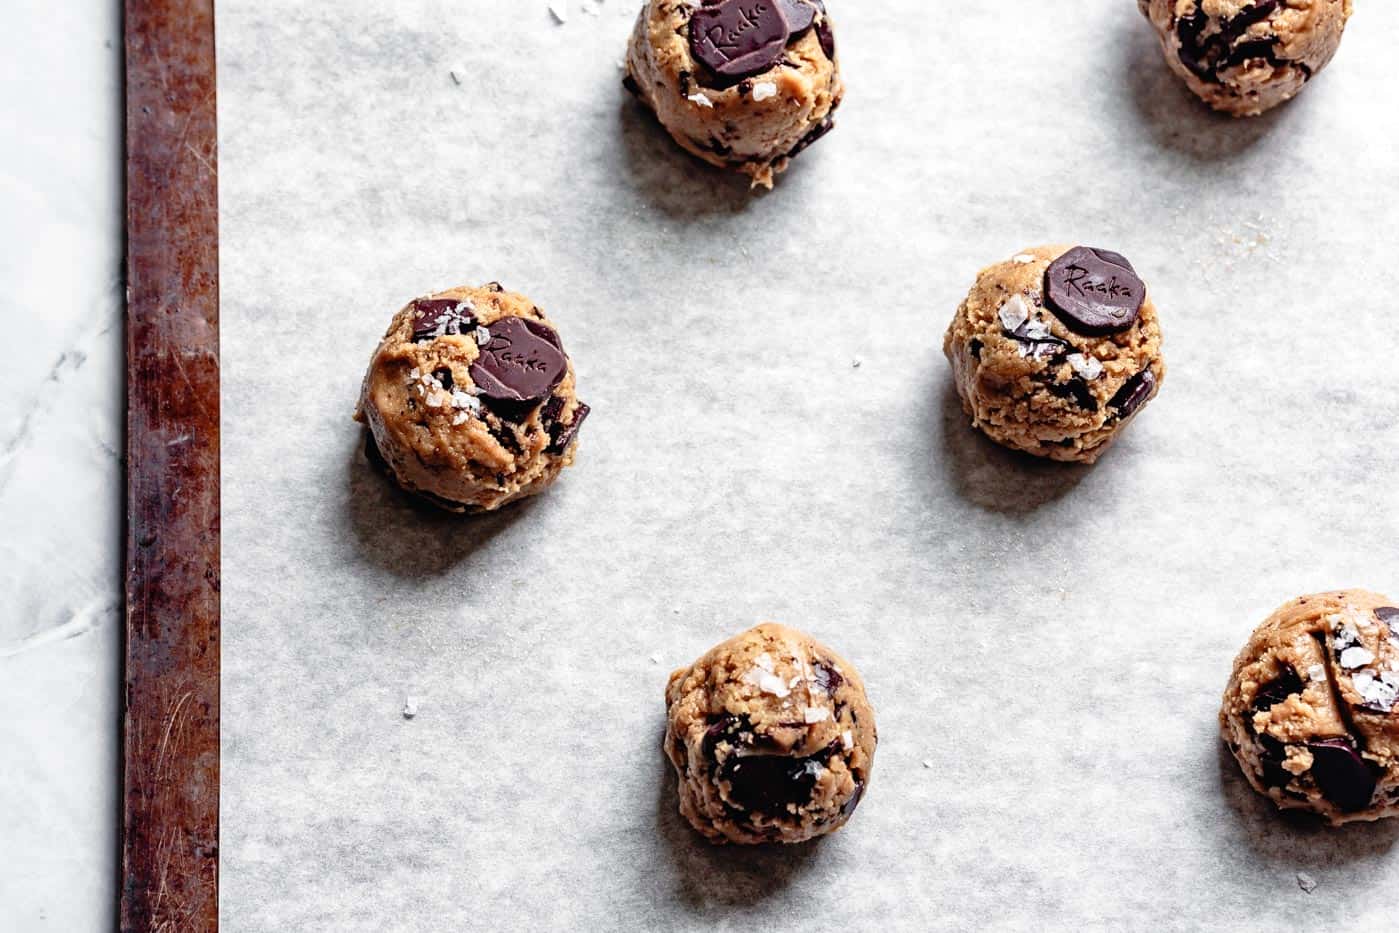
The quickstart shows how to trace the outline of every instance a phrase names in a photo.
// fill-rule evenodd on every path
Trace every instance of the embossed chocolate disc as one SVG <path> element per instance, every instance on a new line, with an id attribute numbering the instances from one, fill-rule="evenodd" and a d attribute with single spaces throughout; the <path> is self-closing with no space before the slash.
<path id="1" fill-rule="evenodd" d="M 695 10 L 690 21 L 690 45 L 693 56 L 717 74 L 727 78 L 738 79 L 766 71 L 778 61 L 782 54 L 791 30 L 778 0 L 721 0 Z"/>
<path id="2" fill-rule="evenodd" d="M 568 361 L 558 345 L 558 336 L 543 323 L 516 317 L 506 317 L 487 326 L 491 339 L 481 348 L 480 357 L 470 365 L 470 374 L 485 401 L 504 407 L 513 415 L 522 407 L 544 400 L 564 377 Z"/>
<path id="3" fill-rule="evenodd" d="M 413 340 L 417 342 L 448 335 L 455 335 L 467 332 L 477 326 L 470 302 L 459 299 L 419 299 L 414 302 Z"/>
<path id="4" fill-rule="evenodd" d="M 1145 298 L 1145 287 L 1128 261 L 1121 255 L 1110 251 L 1079 246 L 1072 249 L 1054 261 L 1046 270 L 1044 283 L 1046 304 L 1066 326 L 1079 333 L 1098 336 L 1125 331 L 1135 323 Z"/>

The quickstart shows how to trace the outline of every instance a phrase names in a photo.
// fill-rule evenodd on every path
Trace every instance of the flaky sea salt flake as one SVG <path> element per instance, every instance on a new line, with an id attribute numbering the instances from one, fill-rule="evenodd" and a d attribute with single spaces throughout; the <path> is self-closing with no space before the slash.
<path id="1" fill-rule="evenodd" d="M 1030 311 L 1022 296 L 1016 294 L 1003 304 L 998 312 L 998 317 L 1003 328 L 1009 332 L 1014 332 L 1030 318 Z"/>
<path id="2" fill-rule="evenodd" d="M 1363 667 L 1373 661 L 1376 657 L 1367 649 L 1359 645 L 1346 648 L 1341 652 L 1339 660 L 1342 667 L 1349 670 Z"/>

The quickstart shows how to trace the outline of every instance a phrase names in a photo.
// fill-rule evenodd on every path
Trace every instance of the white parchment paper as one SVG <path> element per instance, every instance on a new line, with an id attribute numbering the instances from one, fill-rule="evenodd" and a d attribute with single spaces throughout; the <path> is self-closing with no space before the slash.
<path id="1" fill-rule="evenodd" d="M 776 929 L 1374 927 L 1391 916 L 1398 825 L 1324 829 L 1273 813 L 1220 754 L 1214 716 L 1231 660 L 1252 627 L 1284 599 L 1312 590 L 1362 585 L 1399 595 L 1396 257 L 1399 180 L 1392 63 L 1399 5 L 1362 1 L 1336 61 L 1295 103 L 1248 123 L 1210 115 L 1168 73 L 1132 0 L 1015 0 L 961 4 L 830 0 L 849 91 L 837 128 L 764 195 L 683 155 L 621 89 L 619 63 L 636 2 L 572 3 L 561 25 L 541 0 L 226 1 L 219 5 L 224 364 L 223 920 L 228 931 L 496 929 Z M 548 496 L 492 517 L 465 521 L 410 506 L 365 465 L 350 415 L 364 366 L 391 313 L 418 293 L 494 279 L 533 297 L 559 324 L 591 406 L 578 463 Z M 824 842 L 791 849 L 711 849 L 684 826 L 659 748 L 667 672 L 762 618 L 806 628 L 857 663 L 869 685 L 882 736 L 869 793 L 852 824 Z M 1162 314 L 1169 371 L 1162 394 L 1096 468 L 1054 466 L 1009 455 L 970 432 L 952 394 L 940 336 L 979 267 L 1033 244 L 1059 240 L 1120 249 L 1144 273 Z"/>

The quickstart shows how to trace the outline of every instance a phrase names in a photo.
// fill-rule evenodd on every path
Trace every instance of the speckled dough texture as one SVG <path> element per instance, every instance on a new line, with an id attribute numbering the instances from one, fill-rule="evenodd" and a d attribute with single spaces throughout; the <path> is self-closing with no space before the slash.
<path id="1" fill-rule="evenodd" d="M 470 370 L 492 325 L 510 316 L 538 322 L 557 332 L 552 323 L 529 299 L 493 283 L 483 288 L 459 287 L 412 301 L 394 316 L 368 367 L 355 415 L 370 431 L 368 450 L 403 489 L 448 510 L 460 512 L 490 511 L 548 488 L 564 467 L 573 464 L 577 432 L 568 428 L 588 412 L 575 395 L 575 379 L 571 359 L 550 400 L 524 411 L 500 413 L 481 399 Z M 481 327 L 414 340 L 414 322 L 418 300 L 453 299 L 467 307 Z"/>
<path id="2" fill-rule="evenodd" d="M 1308 810 L 1335 824 L 1393 816 L 1399 809 L 1399 721 L 1393 713 L 1399 693 L 1399 610 L 1391 599 L 1362 589 L 1303 596 L 1284 605 L 1257 628 L 1237 658 L 1224 696 L 1220 718 L 1222 735 L 1253 788 L 1282 808 Z"/>
<path id="3" fill-rule="evenodd" d="M 664 750 L 679 776 L 680 811 L 696 830 L 715 843 L 797 843 L 837 830 L 852 816 L 867 787 L 877 740 L 875 720 L 862 681 L 852 665 L 808 635 L 777 624 L 765 623 L 716 646 L 692 665 L 672 673 L 666 690 L 667 724 Z"/>
<path id="4" fill-rule="evenodd" d="M 629 45 L 626 61 L 627 86 L 650 109 L 679 145 L 710 164 L 740 171 L 752 177 L 754 184 L 772 188 L 774 176 L 787 168 L 791 158 L 832 128 L 831 114 L 840 103 L 844 91 L 835 51 L 828 57 L 814 27 L 792 38 L 777 65 L 730 85 L 693 58 L 688 36 L 693 7 L 688 0 L 649 0 L 640 12 Z"/>
<path id="5" fill-rule="evenodd" d="M 1025 250 L 1010 259 L 983 269 L 945 334 L 944 351 L 953 368 L 955 387 L 974 426 L 1001 445 L 1057 461 L 1093 463 L 1158 391 L 1165 374 L 1157 312 L 1148 292 L 1135 323 L 1122 333 L 1091 337 L 1071 330 L 1044 305 L 1044 276 L 1050 264 L 1069 249 L 1063 246 L 1044 246 Z M 1004 326 L 1016 313 L 1029 315 L 1020 334 L 1042 339 L 1033 343 Z"/>
<path id="6" fill-rule="evenodd" d="M 1339 46 L 1345 26 L 1352 11 L 1352 0 L 1138 0 L 1140 9 L 1155 28 L 1169 67 L 1184 80 L 1191 90 L 1213 108 L 1237 116 L 1254 116 L 1292 98 L 1331 60 Z"/>

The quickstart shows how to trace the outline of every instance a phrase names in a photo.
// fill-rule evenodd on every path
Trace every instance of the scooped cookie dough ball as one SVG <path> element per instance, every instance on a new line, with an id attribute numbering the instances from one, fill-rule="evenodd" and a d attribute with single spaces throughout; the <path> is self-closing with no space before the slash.
<path id="1" fill-rule="evenodd" d="M 1359 589 L 1304 596 L 1285 604 L 1257 628 L 1237 658 L 1224 696 L 1220 718 L 1222 735 L 1252 787 L 1283 809 L 1302 809 L 1319 814 L 1334 825 L 1391 816 L 1399 811 L 1399 616 L 1399 605 L 1386 597 Z"/>
<path id="2" fill-rule="evenodd" d="M 772 188 L 774 175 L 787 169 L 790 160 L 833 128 L 832 114 L 843 95 L 832 28 L 822 0 L 703 0 L 649 0 L 641 10 L 628 49 L 625 85 L 646 104 L 681 147 L 713 165 L 735 169 L 751 176 L 754 184 Z"/>
<path id="3" fill-rule="evenodd" d="M 965 411 L 988 437 L 1008 447 L 1053 460 L 1093 463 L 1159 389 L 1165 373 L 1156 308 L 1127 258 L 1108 250 L 1080 247 L 1045 246 L 1031 249 L 981 271 L 971 292 L 958 309 L 944 340 L 944 351 L 953 368 L 955 384 Z"/>
<path id="4" fill-rule="evenodd" d="M 1352 0 L 1137 0 L 1142 11 L 1155 27 L 1169 67 L 1185 81 L 1191 91 L 1217 110 L 1237 116 L 1254 116 L 1292 98 L 1332 59 L 1340 43 L 1345 24 L 1352 11 Z"/>
<path id="5" fill-rule="evenodd" d="M 412 301 L 395 316 L 369 365 L 355 417 L 369 428 L 369 453 L 402 488 L 453 512 L 487 511 L 545 490 L 574 459 L 578 430 L 591 409 L 576 397 L 574 370 L 556 330 L 542 311 L 526 298 L 493 283 L 483 288 L 460 287 Z"/>
<path id="6" fill-rule="evenodd" d="M 668 722 L 664 748 L 679 777 L 680 811 L 696 830 L 715 843 L 801 842 L 839 829 L 855 811 L 867 787 L 877 740 L 876 723 L 861 680 L 853 667 L 828 648 L 799 631 L 767 622 L 718 645 L 689 667 L 673 672 L 666 691 Z"/>

